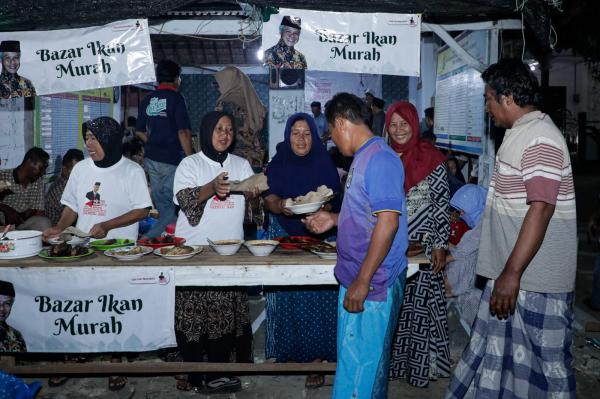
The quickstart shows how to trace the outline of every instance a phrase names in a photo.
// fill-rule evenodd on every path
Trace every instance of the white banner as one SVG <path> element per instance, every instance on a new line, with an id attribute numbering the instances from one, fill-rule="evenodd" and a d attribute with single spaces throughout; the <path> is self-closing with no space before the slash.
<path id="1" fill-rule="evenodd" d="M 326 103 L 337 93 L 344 92 L 354 94 L 363 99 L 367 91 L 371 92 L 375 97 L 382 98 L 382 75 L 361 74 L 336 72 L 308 71 L 305 75 L 305 112 L 311 114 L 310 104 L 314 101 L 318 101 L 322 103 L 323 110 Z"/>
<path id="2" fill-rule="evenodd" d="M 0 32 L 0 52 L 2 56 L 2 76 L 0 80 L 0 97 L 5 98 L 49 94 L 142 83 L 156 81 L 148 24 L 146 19 L 120 21 L 97 27 L 46 31 Z"/>
<path id="3" fill-rule="evenodd" d="M 173 270 L 169 268 L 132 268 L 112 269 L 98 268 L 64 269 L 58 268 L 46 268 L 0 269 L 0 280 L 12 283 L 15 293 L 11 308 L 6 313 L 6 288 L 0 296 L 0 301 L 5 305 L 0 312 L 0 327 L 4 323 L 10 327 L 10 333 L 1 335 L 0 348 L 16 351 L 25 349 L 17 341 L 20 334 L 28 352 L 101 352 L 146 351 L 176 346 L 174 330 L 174 307 L 175 287 Z"/>
<path id="4" fill-rule="evenodd" d="M 420 76 L 420 52 L 421 14 L 408 14 L 329 12 L 279 8 L 279 13 L 271 16 L 270 21 L 263 25 L 262 48 L 266 62 L 271 48 L 277 45 L 281 37 L 280 26 L 285 16 L 292 17 L 293 21 L 301 20 L 301 31 L 292 48 L 304 56 L 308 70 L 336 71 L 411 76 Z"/>

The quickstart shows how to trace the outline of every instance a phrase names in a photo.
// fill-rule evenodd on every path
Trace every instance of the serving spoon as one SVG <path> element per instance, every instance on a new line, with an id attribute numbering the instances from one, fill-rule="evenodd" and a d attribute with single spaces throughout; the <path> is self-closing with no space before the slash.
<path id="1" fill-rule="evenodd" d="M 1 238 L 0 236 L 0 241 L 5 240 L 6 238 L 7 233 L 9 232 L 12 226 L 13 225 L 7 224 L 4 229 Z"/>

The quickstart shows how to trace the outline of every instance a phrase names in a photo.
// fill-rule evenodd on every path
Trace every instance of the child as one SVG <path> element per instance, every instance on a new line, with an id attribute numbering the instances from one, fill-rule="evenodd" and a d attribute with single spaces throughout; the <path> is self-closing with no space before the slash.
<path id="1" fill-rule="evenodd" d="M 472 229 L 464 233 L 458 245 L 450 247 L 446 260 L 445 279 L 446 297 L 457 297 L 458 308 L 462 319 L 470 326 L 475 318 L 479 303 L 481 291 L 475 287 L 475 268 L 477 259 L 481 229 L 479 222 L 484 211 L 487 191 L 483 187 L 472 184 L 466 184 L 456 191 L 449 204 L 460 212 L 460 218 Z"/>

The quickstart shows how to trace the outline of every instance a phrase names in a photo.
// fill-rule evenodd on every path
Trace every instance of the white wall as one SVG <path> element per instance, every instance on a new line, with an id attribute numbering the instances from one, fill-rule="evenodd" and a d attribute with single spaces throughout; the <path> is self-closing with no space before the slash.
<path id="1" fill-rule="evenodd" d="M 589 112 L 588 106 L 589 102 L 589 83 L 591 78 L 589 74 L 587 66 L 582 58 L 571 56 L 559 56 L 554 57 L 550 62 L 549 82 L 550 86 L 566 86 L 566 107 L 576 119 L 578 112 Z M 579 101 L 575 102 L 574 97 L 575 93 L 579 95 Z"/>
<path id="2" fill-rule="evenodd" d="M 424 109 L 434 106 L 435 88 L 436 80 L 437 54 L 437 50 L 439 46 L 436 39 L 432 37 L 423 37 L 421 40 L 421 74 L 420 78 L 411 77 L 409 81 L 409 101 L 414 104 L 417 109 L 420 119 L 424 119 Z"/>
<path id="3" fill-rule="evenodd" d="M 594 80 L 589 72 L 588 67 L 583 58 L 569 55 L 557 55 L 552 58 L 550 65 L 549 82 L 550 86 L 566 86 L 566 109 L 571 112 L 567 116 L 567 129 L 577 129 L 577 118 L 579 112 L 586 112 L 588 120 L 596 121 L 600 120 L 600 83 Z M 597 159 L 598 154 L 594 140 L 588 139 L 585 145 L 587 150 L 586 159 L 591 160 Z M 578 95 L 578 101 L 577 102 L 574 95 Z"/>

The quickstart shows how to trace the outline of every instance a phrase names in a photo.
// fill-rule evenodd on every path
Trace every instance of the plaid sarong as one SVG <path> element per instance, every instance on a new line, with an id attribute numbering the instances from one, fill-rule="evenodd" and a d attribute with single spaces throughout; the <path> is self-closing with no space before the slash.
<path id="1" fill-rule="evenodd" d="M 573 319 L 573 293 L 547 294 L 519 290 L 515 313 L 506 320 L 500 320 L 489 313 L 489 303 L 494 283 L 491 279 L 487 284 L 482 296 L 477 316 L 472 329 L 470 340 L 454 373 L 445 398 L 575 398 L 575 378 L 571 363 L 572 359 L 571 349 L 572 337 L 571 327 Z"/>

